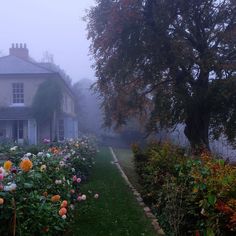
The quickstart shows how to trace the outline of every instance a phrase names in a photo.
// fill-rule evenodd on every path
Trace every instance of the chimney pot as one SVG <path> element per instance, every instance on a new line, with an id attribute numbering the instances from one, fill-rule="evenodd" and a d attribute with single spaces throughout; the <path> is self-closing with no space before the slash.
<path id="1" fill-rule="evenodd" d="M 15 44 L 13 43 L 11 48 L 9 50 L 9 55 L 12 55 L 22 59 L 27 60 L 29 59 L 29 52 L 27 48 L 26 43 L 22 44 L 21 42 L 18 46 L 18 43 Z"/>

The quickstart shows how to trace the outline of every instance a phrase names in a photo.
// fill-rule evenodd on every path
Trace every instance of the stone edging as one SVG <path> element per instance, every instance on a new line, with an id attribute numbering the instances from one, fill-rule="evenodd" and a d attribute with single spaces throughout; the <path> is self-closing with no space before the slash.
<path id="1" fill-rule="evenodd" d="M 141 207 L 142 207 L 147 218 L 149 218 L 152 222 L 152 224 L 154 228 L 157 233 L 157 235 L 165 235 L 164 231 L 161 228 L 158 222 L 158 221 L 155 216 L 151 211 L 149 207 L 144 203 L 142 198 L 140 194 L 134 187 L 130 182 L 128 178 L 121 167 L 117 158 L 112 148 L 113 147 L 109 147 L 111 153 L 113 157 L 113 164 L 115 164 L 120 172 L 122 177 L 123 177 L 126 183 L 130 188 L 132 190 L 133 194 Z"/>

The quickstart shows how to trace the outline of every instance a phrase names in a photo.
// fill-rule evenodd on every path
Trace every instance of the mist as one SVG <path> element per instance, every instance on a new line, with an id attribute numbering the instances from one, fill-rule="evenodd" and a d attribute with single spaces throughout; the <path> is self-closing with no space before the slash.
<path id="1" fill-rule="evenodd" d="M 73 82 L 75 82 L 82 78 L 94 79 L 94 72 L 90 65 L 94 64 L 89 55 L 89 41 L 87 40 L 86 23 L 83 18 L 86 14 L 86 9 L 88 9 L 94 4 L 94 0 L 78 1 L 74 0 L 70 1 L 62 0 L 59 1 L 53 0 L 48 1 L 44 0 L 40 0 L 32 1 L 28 0 L 16 1 L 12 0 L 6 1 L 1 0 L 1 7 L 2 11 L 0 15 L 0 19 L 2 23 L 0 29 L 1 38 L 0 49 L 1 55 L 8 55 L 8 50 L 12 43 L 26 43 L 31 57 L 38 61 L 40 61 L 46 51 L 53 55 L 55 64 L 59 65 L 71 78 Z"/>

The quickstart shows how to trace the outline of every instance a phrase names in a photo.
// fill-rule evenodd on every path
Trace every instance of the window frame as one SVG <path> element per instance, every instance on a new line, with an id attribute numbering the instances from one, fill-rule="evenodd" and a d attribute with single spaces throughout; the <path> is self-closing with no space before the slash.
<path id="1" fill-rule="evenodd" d="M 15 82 L 13 83 L 12 84 L 12 104 L 15 105 L 24 105 L 25 100 L 24 91 L 24 83 L 20 82 Z"/>

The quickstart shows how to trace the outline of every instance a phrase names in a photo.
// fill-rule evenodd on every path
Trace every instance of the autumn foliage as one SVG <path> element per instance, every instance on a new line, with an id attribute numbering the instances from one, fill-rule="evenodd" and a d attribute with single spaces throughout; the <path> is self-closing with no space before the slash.
<path id="1" fill-rule="evenodd" d="M 224 134 L 230 142 L 234 142 L 236 135 L 236 97 L 235 93 L 236 85 L 235 79 L 236 57 L 235 47 L 236 29 L 236 3 L 232 0 L 187 0 L 98 0 L 96 5 L 90 9 L 87 16 L 88 28 L 88 37 L 91 41 L 91 52 L 95 60 L 96 75 L 98 79 L 94 89 L 99 92 L 102 99 L 102 106 L 105 112 L 104 124 L 111 127 L 124 126 L 131 117 L 139 118 L 142 125 L 146 127 L 148 132 L 155 132 L 161 128 L 172 128 L 181 123 L 185 125 L 185 134 L 194 149 L 209 148 L 209 138 L 210 134 L 215 139 Z"/>
<path id="2" fill-rule="evenodd" d="M 134 150 L 135 154 L 136 168 L 140 178 L 140 182 L 143 187 L 142 193 L 145 200 L 151 207 L 156 214 L 166 232 L 174 232 L 174 235 L 206 235 L 235 235 L 236 231 L 236 167 L 228 163 L 221 159 L 217 159 L 211 155 L 208 151 L 204 151 L 200 157 L 191 157 L 185 154 L 185 150 L 168 144 L 162 144 L 152 143 L 146 150 L 142 150 L 135 146 Z"/>

